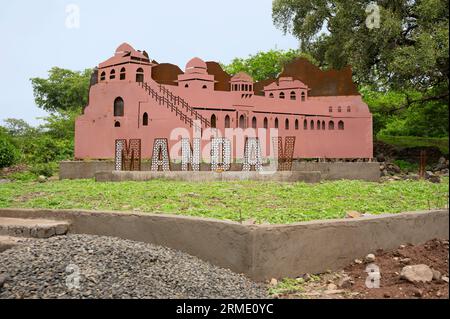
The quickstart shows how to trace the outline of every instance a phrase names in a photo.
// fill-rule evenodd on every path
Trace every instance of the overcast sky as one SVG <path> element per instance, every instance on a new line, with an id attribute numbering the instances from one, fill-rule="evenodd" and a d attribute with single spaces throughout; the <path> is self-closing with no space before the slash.
<path id="1" fill-rule="evenodd" d="M 183 68 L 189 59 L 196 56 L 209 60 L 228 63 L 235 57 L 244 57 L 262 50 L 298 48 L 298 41 L 292 36 L 285 36 L 273 26 L 271 15 L 272 0 L 157 0 L 129 0 L 125 1 L 107 0 L 66 1 L 62 0 L 10 0 L 2 2 L 0 13 L 0 73 L 0 123 L 7 118 L 22 118 L 34 125 L 39 122 L 36 118 L 46 114 L 34 104 L 30 77 L 46 77 L 48 70 L 54 66 L 76 70 L 93 67 L 112 56 L 117 46 L 124 42 L 128 42 L 137 49 L 146 50 L 152 59 L 176 64 Z M 75 4 L 79 9 L 79 25 L 71 18 L 77 16 L 70 4 Z"/>

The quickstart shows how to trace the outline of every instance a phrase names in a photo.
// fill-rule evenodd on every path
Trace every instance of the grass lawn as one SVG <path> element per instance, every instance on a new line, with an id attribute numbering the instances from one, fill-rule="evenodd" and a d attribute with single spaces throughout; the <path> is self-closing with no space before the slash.
<path id="1" fill-rule="evenodd" d="M 239 221 L 254 218 L 259 222 L 268 222 L 274 224 L 323 219 L 343 218 L 348 211 L 377 214 L 421 210 L 446 207 L 449 188 L 449 179 L 445 178 L 442 184 L 434 184 L 424 181 L 402 181 L 379 183 L 353 181 L 323 182 L 315 185 L 302 183 L 291 184 L 271 182 L 267 183 L 251 182 L 226 182 L 193 183 L 166 181 L 108 183 L 97 183 L 92 180 L 38 182 L 15 182 L 0 184 L 0 208 L 31 208 L 76 209 L 132 211 L 198 216 Z"/>

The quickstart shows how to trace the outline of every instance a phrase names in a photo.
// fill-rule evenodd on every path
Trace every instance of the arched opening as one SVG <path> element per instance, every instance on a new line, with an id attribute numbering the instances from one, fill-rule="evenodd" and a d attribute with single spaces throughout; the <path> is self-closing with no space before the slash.
<path id="1" fill-rule="evenodd" d="M 314 127 L 315 125 L 313 120 L 311 120 L 310 125 L 310 129 L 313 130 L 314 130 Z"/>
<path id="2" fill-rule="evenodd" d="M 244 115 L 241 115 L 239 118 L 239 128 L 244 129 L 246 128 L 245 122 L 245 118 Z"/>
<path id="3" fill-rule="evenodd" d="M 253 117 L 252 122 L 252 128 L 256 129 L 257 127 L 257 118 L 255 117 Z"/>
<path id="4" fill-rule="evenodd" d="M 217 119 L 215 115 L 213 114 L 211 117 L 211 128 L 216 128 L 217 126 Z"/>
<path id="5" fill-rule="evenodd" d="M 285 94 L 286 93 L 282 92 L 279 94 L 279 98 L 281 99 L 285 99 Z"/>
<path id="6" fill-rule="evenodd" d="M 289 119 L 286 119 L 285 122 L 285 129 L 288 130 L 290 129 L 290 124 L 289 126 L 290 122 L 289 124 Z"/>
<path id="7" fill-rule="evenodd" d="M 297 118 L 295 121 L 295 130 L 299 130 L 299 121 Z"/>
<path id="8" fill-rule="evenodd" d="M 296 100 L 296 94 L 293 90 L 290 94 L 291 101 L 292 100 Z"/>
<path id="9" fill-rule="evenodd" d="M 321 121 L 317 121 L 317 130 L 320 130 L 321 128 Z"/>
<path id="10" fill-rule="evenodd" d="M 268 129 L 268 120 L 266 116 L 264 119 L 264 128 L 267 129 Z"/>
<path id="11" fill-rule="evenodd" d="M 126 70 L 127 69 L 123 68 L 120 70 L 120 80 L 125 80 L 126 78 Z"/>
<path id="12" fill-rule="evenodd" d="M 230 116 L 228 115 L 226 115 L 225 120 L 225 128 L 230 128 L 231 126 Z"/>
<path id="13" fill-rule="evenodd" d="M 340 121 L 338 125 L 338 129 L 340 130 L 344 130 L 345 128 L 344 122 L 342 121 Z"/>
<path id="14" fill-rule="evenodd" d="M 322 130 L 326 130 L 326 126 L 325 121 L 322 121 Z"/>
<path id="15" fill-rule="evenodd" d="M 144 113 L 143 116 L 143 122 L 142 120 L 143 126 L 148 126 L 149 120 L 148 113 Z"/>
<path id="16" fill-rule="evenodd" d="M 306 101 L 306 96 L 305 92 L 302 92 L 301 95 L 301 100 L 302 102 Z"/>
<path id="17" fill-rule="evenodd" d="M 305 118 L 304 123 L 304 130 L 308 130 L 308 122 Z"/>
<path id="18" fill-rule="evenodd" d="M 115 128 L 120 128 L 121 126 L 120 122 L 118 121 L 116 121 L 114 125 Z"/>
<path id="19" fill-rule="evenodd" d="M 278 118 L 275 118 L 275 128 L 278 129 L 279 127 L 279 122 Z"/>
<path id="20" fill-rule="evenodd" d="M 117 97 L 114 102 L 114 116 L 117 117 L 123 117 L 124 115 L 124 102 L 122 98 L 121 97 Z"/>
<path id="21" fill-rule="evenodd" d="M 269 98 L 274 98 L 274 94 L 272 93 L 270 93 L 269 96 Z"/>
<path id="22" fill-rule="evenodd" d="M 136 82 L 144 82 L 144 72 L 142 68 L 138 68 L 136 72 Z"/>
<path id="23" fill-rule="evenodd" d="M 334 130 L 335 129 L 335 125 L 334 121 L 330 121 L 328 127 L 329 130 Z"/>
<path id="24" fill-rule="evenodd" d="M 102 74 L 101 72 L 100 81 L 105 81 L 106 79 L 106 74 L 103 70 Z"/>
<path id="25" fill-rule="evenodd" d="M 207 85 L 203 85 L 202 89 L 207 89 L 208 88 Z"/>
<path id="26" fill-rule="evenodd" d="M 185 88 L 189 88 L 189 84 L 185 84 Z"/>
<path id="27" fill-rule="evenodd" d="M 113 79 L 115 79 L 115 71 L 113 68 L 110 73 L 110 77 L 111 81 Z"/>

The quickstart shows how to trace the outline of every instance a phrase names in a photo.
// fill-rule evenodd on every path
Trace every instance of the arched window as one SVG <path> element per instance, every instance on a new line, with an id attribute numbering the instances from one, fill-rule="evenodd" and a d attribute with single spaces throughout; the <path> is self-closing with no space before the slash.
<path id="1" fill-rule="evenodd" d="M 241 115 L 239 119 L 239 128 L 244 129 L 246 128 L 245 122 L 245 118 L 244 115 Z"/>
<path id="2" fill-rule="evenodd" d="M 297 118 L 295 121 L 295 130 L 299 130 L 299 121 Z"/>
<path id="3" fill-rule="evenodd" d="M 344 130 L 345 126 L 343 121 L 340 121 L 338 124 L 338 129 L 340 130 Z"/>
<path id="4" fill-rule="evenodd" d="M 207 89 L 207 85 L 203 85 L 202 89 Z"/>
<path id="5" fill-rule="evenodd" d="M 136 82 L 144 82 L 144 72 L 142 68 L 138 68 L 136 72 Z"/>
<path id="6" fill-rule="evenodd" d="M 306 96 L 305 92 L 302 92 L 301 95 L 301 100 L 302 102 L 306 101 Z"/>
<path id="7" fill-rule="evenodd" d="M 270 93 L 269 96 L 269 98 L 274 98 L 274 94 L 272 93 Z"/>
<path id="8" fill-rule="evenodd" d="M 115 71 L 113 68 L 110 73 L 110 79 L 115 79 Z"/>
<path id="9" fill-rule="evenodd" d="M 149 121 L 148 114 L 149 113 L 144 113 L 143 116 L 143 126 L 148 126 Z"/>
<path id="10" fill-rule="evenodd" d="M 314 127 L 315 125 L 313 120 L 311 120 L 310 125 L 310 129 L 313 130 L 314 130 Z"/>
<path id="11" fill-rule="evenodd" d="M 216 128 L 217 123 L 216 122 L 217 120 L 215 115 L 213 114 L 211 117 L 211 128 Z"/>
<path id="12" fill-rule="evenodd" d="M 185 84 L 185 88 L 189 88 L 189 84 Z"/>
<path id="13" fill-rule="evenodd" d="M 322 130 L 326 130 L 326 126 L 325 121 L 322 121 Z"/>
<path id="14" fill-rule="evenodd" d="M 335 126 L 334 121 L 330 121 L 328 127 L 329 130 L 334 130 L 335 128 Z"/>
<path id="15" fill-rule="evenodd" d="M 230 128 L 231 126 L 230 116 L 228 115 L 226 115 L 225 120 L 225 128 Z"/>
<path id="16" fill-rule="evenodd" d="M 120 128 L 121 126 L 120 122 L 118 121 L 116 121 L 114 125 L 115 128 Z"/>
<path id="17" fill-rule="evenodd" d="M 296 94 L 293 90 L 290 94 L 291 101 L 292 100 L 296 100 Z"/>
<path id="18" fill-rule="evenodd" d="M 279 94 L 279 98 L 281 99 L 285 99 L 285 94 L 286 93 L 282 92 Z"/>
<path id="19" fill-rule="evenodd" d="M 279 122 L 278 118 L 275 118 L 275 128 L 278 129 L 279 127 Z"/>
<path id="20" fill-rule="evenodd" d="M 340 105 L 338 108 L 338 112 L 341 113 L 342 112 L 342 108 Z"/>
<path id="21" fill-rule="evenodd" d="M 256 117 L 253 117 L 252 122 L 252 128 L 256 129 L 257 127 L 257 121 Z"/>
<path id="22" fill-rule="evenodd" d="M 333 108 L 331 105 L 329 108 L 329 112 L 332 113 L 333 112 Z"/>
<path id="23" fill-rule="evenodd" d="M 103 71 L 101 74 L 100 80 L 103 81 L 106 79 L 106 73 Z"/>
<path id="24" fill-rule="evenodd" d="M 290 122 L 289 124 L 289 119 L 286 119 L 285 122 L 285 129 L 288 130 L 290 129 L 290 124 L 289 126 Z"/>
<path id="25" fill-rule="evenodd" d="M 317 130 L 320 130 L 321 128 L 321 122 L 319 121 L 317 121 Z"/>
<path id="26" fill-rule="evenodd" d="M 126 78 L 126 70 L 127 69 L 123 68 L 120 70 L 120 80 L 125 80 Z"/>
<path id="27" fill-rule="evenodd" d="M 304 123 L 304 130 L 308 130 L 308 122 L 305 118 Z"/>
<path id="28" fill-rule="evenodd" d="M 117 117 L 123 117 L 124 115 L 124 102 L 122 98 L 121 97 L 117 97 L 114 102 L 114 116 Z"/>
<path id="29" fill-rule="evenodd" d="M 268 129 L 268 120 L 266 116 L 264 119 L 264 128 L 267 129 Z"/>

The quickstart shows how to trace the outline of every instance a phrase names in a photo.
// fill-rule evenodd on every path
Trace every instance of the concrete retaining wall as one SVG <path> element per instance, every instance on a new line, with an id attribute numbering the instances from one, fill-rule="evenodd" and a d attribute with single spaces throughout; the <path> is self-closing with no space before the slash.
<path id="1" fill-rule="evenodd" d="M 273 278 L 292 277 L 307 273 L 319 273 L 328 270 L 335 270 L 348 264 L 356 258 L 360 258 L 377 249 L 391 249 L 406 243 L 419 244 L 435 238 L 449 239 L 449 210 L 426 212 L 408 213 L 355 219 L 318 221 L 288 225 L 258 226 L 246 226 L 238 223 L 198 218 L 167 215 L 139 214 L 108 212 L 0 209 L 0 217 L 33 218 L 42 218 L 72 221 L 69 233 L 91 234 L 111 236 L 161 245 L 183 251 L 219 266 L 230 269 L 238 273 L 244 273 L 254 280 L 261 281 Z"/>
<path id="2" fill-rule="evenodd" d="M 315 183 L 319 183 L 321 179 L 321 172 L 299 172 L 295 171 L 279 172 L 271 174 L 263 174 L 256 172 L 225 172 L 221 173 L 211 172 L 179 172 L 175 171 L 167 172 L 159 172 L 145 171 L 135 172 L 113 171 L 111 172 L 100 172 L 95 174 L 95 178 L 97 182 L 110 182 L 133 181 L 145 181 L 157 179 L 196 182 L 223 181 L 242 181 L 246 180 L 257 181 L 297 182 Z"/>
<path id="3" fill-rule="evenodd" d="M 303 162 L 294 162 L 293 167 L 293 171 L 308 172 L 320 172 L 323 180 L 338 180 L 342 179 L 361 180 L 378 182 L 380 178 L 380 168 L 379 163 L 368 163 L 364 162 L 358 163 L 325 163 Z M 66 161 L 60 163 L 60 171 L 59 173 L 60 179 L 79 179 L 94 178 L 96 173 L 101 172 L 109 172 L 115 170 L 113 161 Z M 238 172 L 242 171 L 242 164 L 232 164 L 231 171 Z M 142 171 L 150 171 L 150 162 L 142 162 Z M 181 164 L 171 164 L 171 171 L 181 171 Z M 210 165 L 202 163 L 201 168 L 202 172 L 210 171 Z"/>

